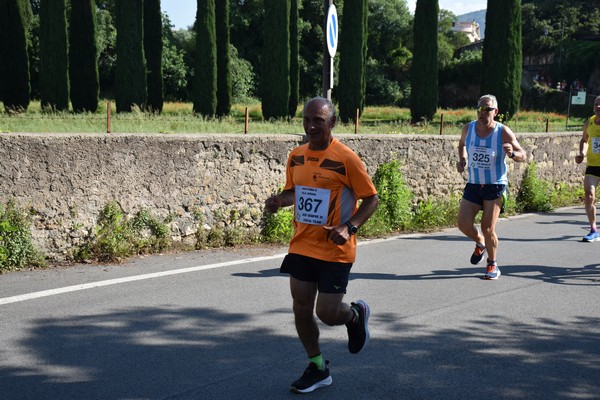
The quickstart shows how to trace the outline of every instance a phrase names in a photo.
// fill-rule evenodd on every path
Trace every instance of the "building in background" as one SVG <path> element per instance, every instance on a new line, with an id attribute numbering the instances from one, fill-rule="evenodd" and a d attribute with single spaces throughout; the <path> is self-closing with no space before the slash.
<path id="1" fill-rule="evenodd" d="M 452 31 L 457 32 L 462 32 L 466 34 L 469 39 L 471 43 L 477 42 L 481 40 L 480 27 L 478 23 L 474 20 L 471 22 L 457 22 L 453 23 Z"/>

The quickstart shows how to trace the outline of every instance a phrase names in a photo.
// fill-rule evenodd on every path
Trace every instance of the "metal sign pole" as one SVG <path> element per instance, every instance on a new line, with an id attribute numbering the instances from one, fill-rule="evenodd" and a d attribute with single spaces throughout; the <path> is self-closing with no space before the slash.
<path id="1" fill-rule="evenodd" d="M 569 104 L 567 107 L 567 117 L 565 121 L 565 131 L 568 131 L 569 129 L 569 116 L 571 116 L 571 103 L 573 103 L 573 90 L 571 87 L 569 90 Z"/>

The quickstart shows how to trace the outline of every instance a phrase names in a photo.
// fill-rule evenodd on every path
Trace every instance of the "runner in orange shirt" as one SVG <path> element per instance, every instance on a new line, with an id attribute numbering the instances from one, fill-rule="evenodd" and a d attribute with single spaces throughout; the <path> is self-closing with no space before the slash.
<path id="1" fill-rule="evenodd" d="M 331 326 L 345 324 L 348 332 L 348 348 L 351 353 L 358 353 L 369 340 L 368 320 L 370 312 L 368 304 L 362 299 L 348 305 L 342 301 L 347 287 L 350 271 L 356 255 L 356 232 L 374 212 L 378 204 L 376 190 L 359 157 L 350 149 L 331 135 L 336 122 L 335 108 L 329 100 L 317 96 L 305 104 L 303 115 L 303 126 L 309 142 L 294 149 L 288 157 L 286 172 L 286 183 L 282 192 L 266 200 L 266 208 L 273 213 L 281 207 L 294 205 L 294 234 L 290 244 L 289 251 L 282 263 L 281 272 L 290 274 L 290 284 L 296 329 L 310 361 L 303 375 L 291 385 L 290 390 L 299 393 L 307 393 L 332 383 L 327 361 L 323 358 L 319 343 L 319 329 L 313 313 L 316 305 L 316 316 L 324 323 Z M 358 207 L 358 199 L 363 200 Z"/>

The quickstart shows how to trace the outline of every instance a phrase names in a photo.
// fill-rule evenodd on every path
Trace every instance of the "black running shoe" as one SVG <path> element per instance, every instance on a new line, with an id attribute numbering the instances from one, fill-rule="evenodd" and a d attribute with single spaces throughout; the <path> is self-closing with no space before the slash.
<path id="1" fill-rule="evenodd" d="M 476 245 L 470 260 L 471 264 L 475 265 L 481 262 L 486 252 L 486 248 L 485 247 L 481 248 L 480 247 Z"/>
<path id="2" fill-rule="evenodd" d="M 350 322 L 346 324 L 348 335 L 348 348 L 351 353 L 355 354 L 361 351 L 361 350 L 368 342 L 370 335 L 368 328 L 368 322 L 370 311 L 368 304 L 364 300 L 359 300 L 355 303 L 351 303 L 351 307 L 355 309 L 358 313 L 358 320 L 354 323 Z"/>
<path id="3" fill-rule="evenodd" d="M 289 390 L 296 393 L 308 393 L 313 391 L 318 388 L 328 386 L 333 382 L 329 372 L 328 365 L 329 361 L 325 360 L 325 370 L 319 370 L 317 365 L 315 363 L 311 362 L 305 370 L 301 378 L 292 383 Z"/>

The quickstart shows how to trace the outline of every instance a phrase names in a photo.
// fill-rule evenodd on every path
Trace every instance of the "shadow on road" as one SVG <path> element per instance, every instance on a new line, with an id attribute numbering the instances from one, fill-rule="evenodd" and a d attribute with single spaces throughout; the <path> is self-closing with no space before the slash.
<path id="1" fill-rule="evenodd" d="M 271 399 L 292 398 L 286 387 L 300 371 L 304 358 L 297 357 L 299 344 L 294 336 L 274 335 L 267 326 L 263 329 L 248 329 L 246 315 L 223 313 L 211 308 L 176 309 L 164 307 L 70 318 L 35 321 L 25 343 L 30 357 L 37 359 L 37 367 L 25 370 L 2 367 L 0 371 L 0 386 L 6 399 L 208 399 Z M 344 399 L 411 399 L 434 398 L 453 399 L 512 398 L 525 399 L 574 398 L 579 394 L 600 393 L 599 347 L 600 319 L 575 315 L 569 325 L 548 319 L 532 326 L 497 317 L 492 311 L 485 319 L 471 321 L 461 329 L 426 332 L 420 326 L 404 324 L 395 314 L 375 315 L 371 322 L 374 329 L 413 333 L 388 340 L 375 338 L 362 355 L 354 356 L 347 354 L 345 340 L 328 340 L 324 350 L 332 360 L 331 368 L 335 384 L 318 392 L 321 396 L 344 393 Z M 252 368 L 266 364 L 268 368 Z"/>
<path id="2" fill-rule="evenodd" d="M 586 265 L 579 268 L 569 268 L 541 265 L 512 265 L 502 266 L 502 275 L 518 278 L 536 280 L 552 284 L 600 286 L 600 263 Z M 359 280 L 396 280 L 401 281 L 461 279 L 483 279 L 483 270 L 481 266 L 455 269 L 434 270 L 429 273 L 412 275 L 402 274 L 351 272 L 350 281 Z M 257 271 L 259 273 L 235 273 L 231 276 L 253 278 L 269 278 L 282 276 L 278 268 Z"/>

